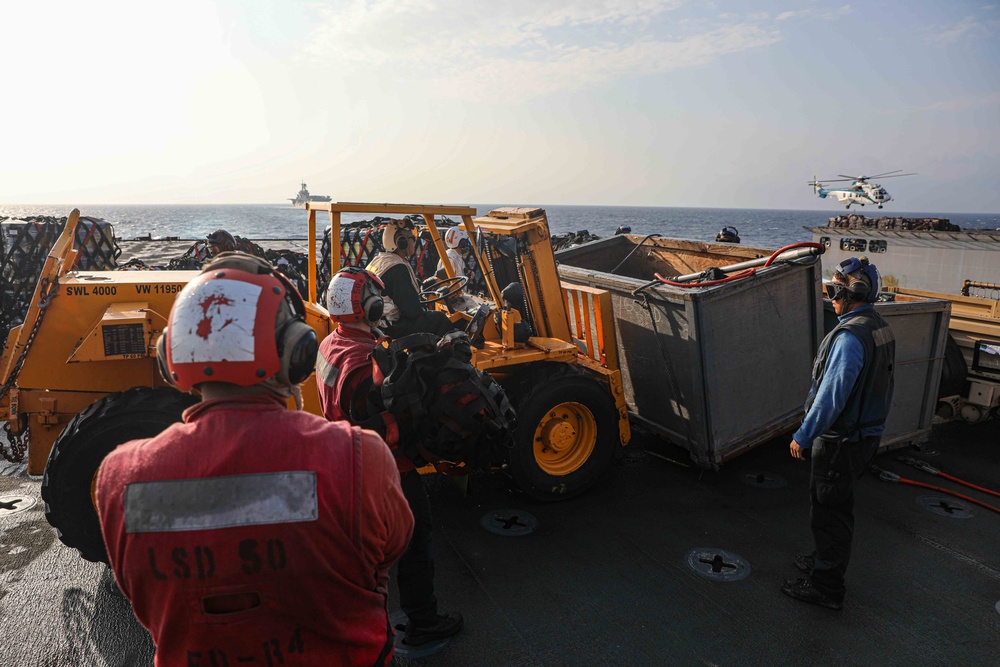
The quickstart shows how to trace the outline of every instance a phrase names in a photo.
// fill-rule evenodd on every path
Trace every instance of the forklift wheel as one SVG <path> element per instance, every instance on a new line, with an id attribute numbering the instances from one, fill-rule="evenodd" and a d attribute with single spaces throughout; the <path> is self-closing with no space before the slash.
<path id="1" fill-rule="evenodd" d="M 82 557 L 88 561 L 108 563 L 108 559 L 94 500 L 94 481 L 99 466 L 106 456 L 119 445 L 130 440 L 155 436 L 172 424 L 181 420 L 182 412 L 197 401 L 195 397 L 170 388 L 137 387 L 123 392 L 110 394 L 89 406 L 70 421 L 56 440 L 50 453 L 42 481 L 41 492 L 48 522 L 57 529 L 59 539 L 68 546 L 78 549 Z"/>
<path id="2" fill-rule="evenodd" d="M 517 402 L 517 424 L 514 447 L 510 454 L 510 471 L 515 481 L 524 492 L 539 500 L 563 500 L 579 495 L 596 483 L 610 466 L 618 441 L 618 413 L 608 389 L 595 378 L 576 366 L 565 364 L 546 364 L 542 376 L 532 374 L 515 395 Z"/>
<path id="3" fill-rule="evenodd" d="M 966 383 L 968 371 L 966 363 L 960 347 L 950 334 L 946 341 L 944 360 L 939 387 L 938 397 L 942 398 L 954 395 L 964 395 L 966 388 Z"/>

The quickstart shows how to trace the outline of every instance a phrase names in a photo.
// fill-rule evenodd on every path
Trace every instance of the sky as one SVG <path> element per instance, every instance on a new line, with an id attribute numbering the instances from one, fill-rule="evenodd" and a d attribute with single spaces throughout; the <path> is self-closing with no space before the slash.
<path id="1" fill-rule="evenodd" d="M 154 3 L 131 0 L 34 0 L 0 4 L 0 202 L 7 204 L 161 204 L 280 203 L 295 195 L 304 180 L 312 193 L 343 201 L 838 209 L 838 204 L 817 199 L 807 181 L 903 170 L 918 175 L 882 181 L 900 211 L 1000 213 L 1000 1 L 871 1 L 855 5 L 817 0 L 503 0 L 176 0 Z"/>

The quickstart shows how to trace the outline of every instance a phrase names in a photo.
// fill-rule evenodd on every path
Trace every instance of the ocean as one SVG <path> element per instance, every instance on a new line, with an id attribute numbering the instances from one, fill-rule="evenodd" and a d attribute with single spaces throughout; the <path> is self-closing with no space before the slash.
<path id="1" fill-rule="evenodd" d="M 811 239 L 804 227 L 825 225 L 830 218 L 846 212 L 842 207 L 825 210 L 793 210 L 601 206 L 540 205 L 547 210 L 551 230 L 555 234 L 585 230 L 600 237 L 611 236 L 619 226 L 630 226 L 633 234 L 643 235 L 657 233 L 665 237 L 710 240 L 725 226 L 737 227 L 743 245 L 770 248 Z M 197 240 L 220 228 L 249 239 L 302 239 L 307 237 L 307 212 L 279 204 L 258 204 L 254 205 L 85 205 L 79 207 L 82 215 L 102 218 L 113 224 L 116 236 L 122 240 L 150 234 L 155 238 L 168 236 Z M 1000 229 L 1000 214 L 952 214 L 865 210 L 852 208 L 851 212 L 861 213 L 871 218 L 881 215 L 946 218 L 963 228 Z M 0 205 L 0 217 L 19 218 L 34 215 L 67 216 L 73 207 L 48 205 Z M 474 205 L 480 214 L 508 204 Z M 372 216 L 344 215 L 344 223 Z M 318 217 L 322 229 L 326 222 L 321 212 Z"/>

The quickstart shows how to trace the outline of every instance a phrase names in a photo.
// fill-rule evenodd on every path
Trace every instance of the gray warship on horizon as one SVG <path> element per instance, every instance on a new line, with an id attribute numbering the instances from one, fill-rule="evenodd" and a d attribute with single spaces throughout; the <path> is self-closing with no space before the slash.
<path id="1" fill-rule="evenodd" d="M 306 203 L 311 202 L 327 202 L 331 201 L 331 196 L 315 195 L 311 195 L 308 190 L 304 180 L 301 184 L 301 189 L 294 198 L 290 198 L 289 200 L 294 208 L 304 208 Z"/>

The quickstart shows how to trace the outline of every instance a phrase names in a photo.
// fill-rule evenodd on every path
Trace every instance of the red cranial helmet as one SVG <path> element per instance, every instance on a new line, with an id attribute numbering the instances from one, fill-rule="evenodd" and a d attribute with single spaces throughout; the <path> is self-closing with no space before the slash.
<path id="1" fill-rule="evenodd" d="M 327 306 L 331 320 L 339 322 L 357 322 L 364 320 L 371 324 L 377 323 L 382 316 L 384 308 L 384 302 L 382 298 L 383 282 L 373 273 L 357 267 L 345 267 L 332 277 L 327 294 Z"/>
<path id="2" fill-rule="evenodd" d="M 244 253 L 228 252 L 219 255 L 203 267 L 202 272 L 180 292 L 171 310 L 167 327 L 156 346 L 161 372 L 168 383 L 186 392 L 204 382 L 221 382 L 244 386 L 260 384 L 273 378 L 280 386 L 296 385 L 305 380 L 313 370 L 318 346 L 316 333 L 304 320 L 304 305 L 296 289 L 264 260 Z"/>

